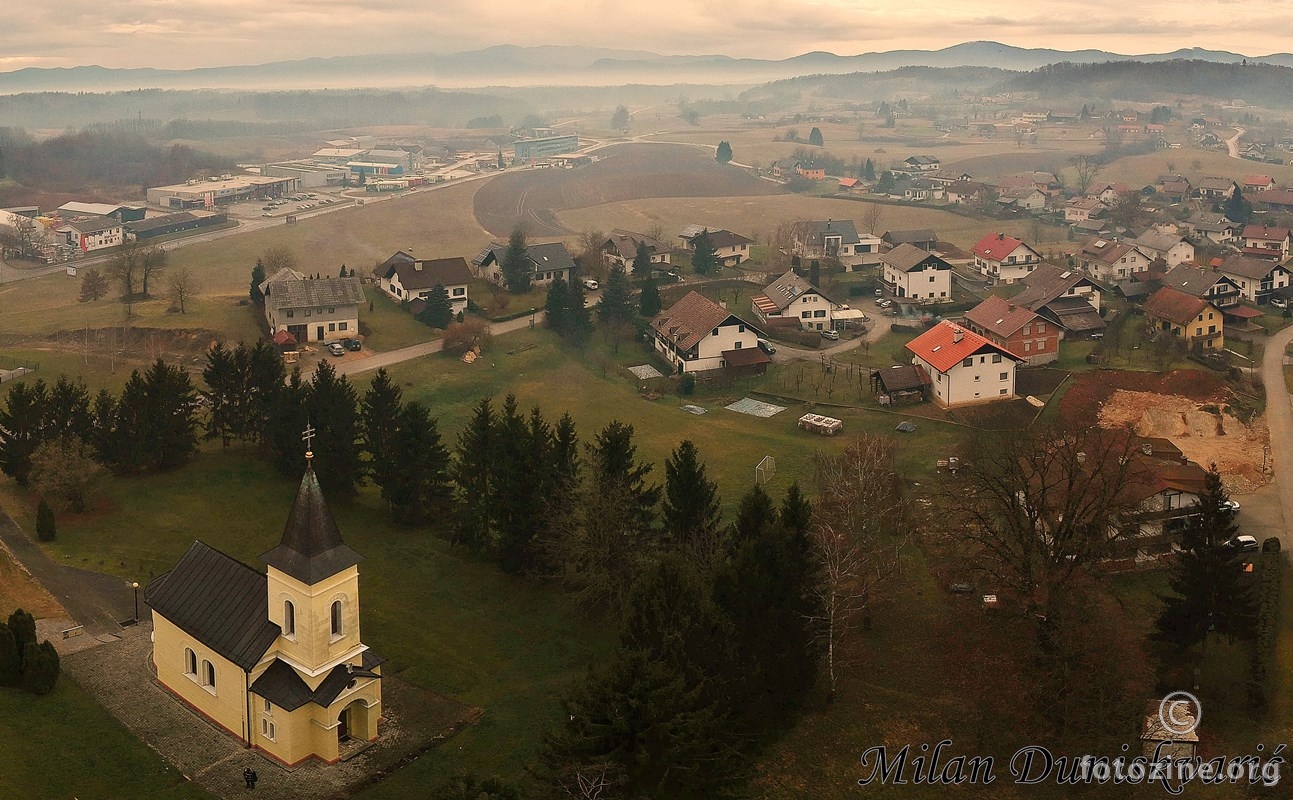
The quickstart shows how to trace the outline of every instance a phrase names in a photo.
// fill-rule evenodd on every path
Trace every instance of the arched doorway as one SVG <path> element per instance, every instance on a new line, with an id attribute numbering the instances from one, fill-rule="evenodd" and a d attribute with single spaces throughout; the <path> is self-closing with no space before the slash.
<path id="1" fill-rule="evenodd" d="M 366 741 L 374 737 L 369 728 L 369 709 L 362 700 L 355 700 L 346 706 L 341 712 L 339 716 L 337 729 L 339 742 L 345 742 L 353 738 L 362 741 Z"/>

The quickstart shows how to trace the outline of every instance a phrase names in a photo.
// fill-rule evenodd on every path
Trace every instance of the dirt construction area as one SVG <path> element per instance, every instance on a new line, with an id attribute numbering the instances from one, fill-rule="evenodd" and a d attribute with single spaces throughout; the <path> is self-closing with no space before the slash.
<path id="1" fill-rule="evenodd" d="M 1270 481 L 1262 469 L 1269 439 L 1264 417 L 1256 417 L 1251 425 L 1246 425 L 1225 410 L 1226 405 L 1204 401 L 1197 401 L 1184 396 L 1118 389 L 1113 392 L 1101 409 L 1098 418 L 1101 427 L 1112 428 L 1130 424 L 1138 436 L 1165 438 L 1180 448 L 1185 457 L 1206 468 L 1215 462 L 1228 492 L 1240 495 L 1251 492 Z"/>

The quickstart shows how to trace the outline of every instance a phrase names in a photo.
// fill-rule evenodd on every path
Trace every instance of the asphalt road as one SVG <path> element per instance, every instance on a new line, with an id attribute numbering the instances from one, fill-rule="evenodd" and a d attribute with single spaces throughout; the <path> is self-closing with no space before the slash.
<path id="1" fill-rule="evenodd" d="M 1288 393 L 1283 374 L 1284 349 L 1293 341 L 1293 325 L 1274 334 L 1266 341 L 1262 363 L 1262 377 L 1267 395 L 1266 417 L 1269 430 L 1270 449 L 1273 471 L 1273 481 L 1252 494 L 1240 497 L 1241 509 L 1237 517 L 1241 530 L 1262 540 L 1269 537 L 1279 537 L 1284 551 L 1293 548 L 1293 536 L 1289 531 L 1288 521 L 1293 519 L 1293 441 L 1293 400 Z"/>

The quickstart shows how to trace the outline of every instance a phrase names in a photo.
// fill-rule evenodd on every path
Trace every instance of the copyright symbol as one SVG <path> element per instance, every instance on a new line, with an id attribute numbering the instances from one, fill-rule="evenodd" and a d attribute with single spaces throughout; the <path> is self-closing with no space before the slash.
<path id="1" fill-rule="evenodd" d="M 1175 736 L 1183 736 L 1192 732 L 1198 727 L 1202 717 L 1201 705 L 1197 697 L 1185 691 L 1175 691 L 1160 700 L 1158 715 L 1164 730 Z"/>

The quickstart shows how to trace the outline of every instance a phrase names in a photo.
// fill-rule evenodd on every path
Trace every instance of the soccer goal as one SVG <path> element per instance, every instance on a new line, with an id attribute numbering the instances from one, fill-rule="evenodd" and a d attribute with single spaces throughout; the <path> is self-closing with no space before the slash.
<path id="1" fill-rule="evenodd" d="M 764 457 L 756 466 L 755 473 L 756 484 L 765 484 L 775 475 L 776 469 L 775 459 L 770 455 Z"/>

